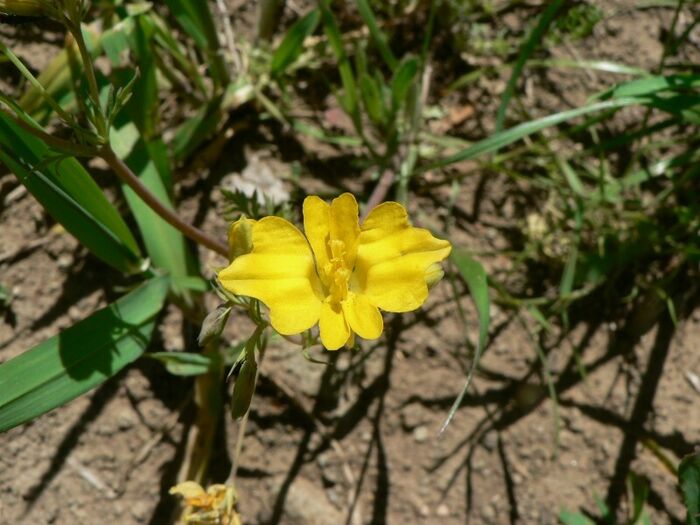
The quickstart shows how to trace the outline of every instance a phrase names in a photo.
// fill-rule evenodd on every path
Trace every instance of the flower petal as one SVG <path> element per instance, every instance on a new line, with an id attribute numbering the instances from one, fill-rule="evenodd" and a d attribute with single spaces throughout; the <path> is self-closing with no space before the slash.
<path id="1" fill-rule="evenodd" d="M 328 241 L 330 233 L 330 205 L 316 196 L 310 196 L 305 199 L 303 204 L 304 230 L 315 257 L 317 270 L 324 284 L 328 285 L 328 278 L 325 274 L 325 268 L 329 261 L 330 257 L 328 245 Z"/>
<path id="2" fill-rule="evenodd" d="M 343 313 L 352 331 L 361 337 L 365 339 L 371 340 L 379 338 L 383 330 L 383 320 L 381 314 L 376 306 L 372 305 L 366 296 L 349 292 L 346 300 L 342 302 Z"/>
<path id="3" fill-rule="evenodd" d="M 353 268 L 357 251 L 358 238 L 360 233 L 358 214 L 358 206 L 354 196 L 349 193 L 345 193 L 333 200 L 330 206 L 330 239 L 335 240 L 339 240 L 344 243 L 345 251 L 344 261 L 347 268 L 349 269 Z"/>
<path id="4" fill-rule="evenodd" d="M 397 312 L 411 311 L 421 306 L 428 295 L 427 279 L 429 267 L 449 256 L 451 247 L 448 241 L 435 238 L 428 230 L 411 227 L 405 210 L 399 203 L 387 202 L 374 208 L 362 225 L 353 280 L 353 286 L 358 293 L 365 294 L 371 303 L 386 311 Z"/>
<path id="5" fill-rule="evenodd" d="M 321 342 L 326 349 L 331 350 L 336 350 L 342 347 L 349 340 L 351 333 L 350 329 L 346 320 L 341 305 L 328 302 L 324 302 L 321 308 L 319 325 Z"/>
<path id="6" fill-rule="evenodd" d="M 263 302 L 270 310 L 270 320 L 273 328 L 282 334 L 289 335 L 299 333 L 311 327 L 319 320 L 323 295 L 315 267 L 312 253 L 306 240 L 299 230 L 289 222 L 279 217 L 267 217 L 255 223 L 252 228 L 253 252 L 238 257 L 226 268 L 218 273 L 218 277 L 224 287 L 236 294 L 253 297 Z"/>

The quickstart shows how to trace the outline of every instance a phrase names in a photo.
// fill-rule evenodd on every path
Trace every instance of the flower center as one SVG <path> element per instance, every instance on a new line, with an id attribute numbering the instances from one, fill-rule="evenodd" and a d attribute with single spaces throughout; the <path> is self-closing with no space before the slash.
<path id="1" fill-rule="evenodd" d="M 327 299 L 333 303 L 338 304 L 346 298 L 348 290 L 348 283 L 351 272 L 346 266 L 345 258 L 346 252 L 345 244 L 342 240 L 333 239 L 328 241 L 331 254 L 329 262 L 324 265 L 324 272 L 327 277 L 329 295 Z"/>

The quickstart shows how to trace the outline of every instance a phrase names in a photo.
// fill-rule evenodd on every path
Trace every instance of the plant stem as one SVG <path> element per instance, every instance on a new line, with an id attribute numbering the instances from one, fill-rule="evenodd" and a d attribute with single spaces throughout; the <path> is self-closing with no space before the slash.
<path id="1" fill-rule="evenodd" d="M 77 45 L 80 53 L 84 71 L 87 80 L 90 97 L 94 106 L 95 126 L 99 135 L 108 141 L 108 131 L 106 122 L 100 102 L 99 91 L 93 64 L 92 59 L 88 51 L 82 32 L 80 15 L 77 11 L 66 24 Z"/>
<path id="2" fill-rule="evenodd" d="M 140 180 L 126 164 L 115 153 L 111 147 L 105 146 L 100 151 L 100 156 L 110 166 L 123 182 L 127 184 L 145 203 L 167 222 L 186 236 L 197 243 L 206 247 L 228 258 L 228 246 L 219 242 L 201 230 L 183 221 L 176 212 L 164 205 Z"/>
<path id="3" fill-rule="evenodd" d="M 0 113 L 8 117 L 17 125 L 40 139 L 53 148 L 64 153 L 79 157 L 95 157 L 99 152 L 94 147 L 72 142 L 54 137 L 41 129 L 31 124 L 7 110 L 0 108 Z"/>

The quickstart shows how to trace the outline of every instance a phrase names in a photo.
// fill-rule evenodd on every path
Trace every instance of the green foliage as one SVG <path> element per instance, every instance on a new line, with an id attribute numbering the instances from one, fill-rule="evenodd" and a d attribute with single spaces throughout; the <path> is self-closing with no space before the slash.
<path id="1" fill-rule="evenodd" d="M 479 325 L 477 346 L 465 384 L 461 392 L 455 401 L 442 427 L 441 432 L 445 430 L 451 421 L 459 407 L 471 383 L 475 371 L 478 366 L 481 355 L 487 344 L 490 319 L 490 304 L 487 275 L 482 265 L 467 253 L 461 250 L 455 250 L 450 257 L 457 268 L 461 276 L 466 282 L 475 305 L 477 312 Z"/>
<path id="2" fill-rule="evenodd" d="M 14 172 L 18 178 L 53 217 L 97 256 L 120 271 L 130 274 L 141 270 L 143 264 L 139 249 L 129 229 L 115 208 L 107 199 L 102 191 L 76 159 L 52 150 L 38 138 L 19 126 L 5 114 L 0 114 L 0 160 Z"/>
<path id="3" fill-rule="evenodd" d="M 0 432 L 4 431 L 28 421 L 75 398 L 107 380 L 141 355 L 148 345 L 156 323 L 156 318 L 163 306 L 168 286 L 168 277 L 158 277 L 148 281 L 113 304 L 96 312 L 89 317 L 9 361 L 0 365 Z"/>
<path id="4" fill-rule="evenodd" d="M 682 460 L 678 469 L 678 475 L 681 489 L 687 513 L 686 521 L 687 525 L 697 525 L 700 521 L 700 453 L 696 453 L 687 456 Z"/>
<path id="5" fill-rule="evenodd" d="M 550 38 L 551 44 L 556 44 L 565 39 L 576 41 L 587 37 L 591 35 L 595 27 L 605 17 L 602 9 L 593 3 L 583 2 L 568 9 L 555 23 L 555 31 Z"/>

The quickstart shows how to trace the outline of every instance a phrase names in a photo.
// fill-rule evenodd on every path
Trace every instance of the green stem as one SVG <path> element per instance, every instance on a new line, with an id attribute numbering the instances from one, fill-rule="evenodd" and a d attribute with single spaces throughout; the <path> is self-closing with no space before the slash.
<path id="1" fill-rule="evenodd" d="M 98 85 L 92 60 L 85 42 L 81 27 L 80 14 L 76 12 L 71 16 L 71 20 L 66 22 L 68 28 L 77 44 L 83 65 L 84 72 L 87 80 L 90 98 L 94 106 L 95 114 L 95 126 L 99 135 L 107 142 L 109 139 L 106 121 L 100 101 Z"/>
<path id="2" fill-rule="evenodd" d="M 18 117 L 14 114 L 4 109 L 0 109 L 0 113 L 8 117 L 17 125 L 43 141 L 51 147 L 61 152 L 69 154 L 78 157 L 94 157 L 98 155 L 98 151 L 93 147 L 75 143 L 54 137 L 26 121 Z"/>
<path id="3" fill-rule="evenodd" d="M 66 123 L 72 126 L 72 127 L 76 125 L 72 115 L 66 112 L 51 96 L 35 76 L 31 73 L 17 56 L 4 44 L 0 41 L 0 52 L 4 54 L 9 60 L 25 78 L 40 94 L 46 101 Z"/>

